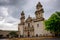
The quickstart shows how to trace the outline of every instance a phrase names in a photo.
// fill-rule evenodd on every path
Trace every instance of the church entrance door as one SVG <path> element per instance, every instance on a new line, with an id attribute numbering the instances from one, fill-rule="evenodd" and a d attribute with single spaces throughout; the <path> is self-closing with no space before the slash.
<path id="1" fill-rule="evenodd" d="M 28 31 L 28 37 L 30 37 L 30 33 Z"/>

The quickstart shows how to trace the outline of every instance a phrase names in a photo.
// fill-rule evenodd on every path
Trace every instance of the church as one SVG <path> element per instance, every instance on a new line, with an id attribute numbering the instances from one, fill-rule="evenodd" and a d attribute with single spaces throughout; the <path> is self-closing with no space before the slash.
<path id="1" fill-rule="evenodd" d="M 45 30 L 44 19 L 43 14 L 44 12 L 43 7 L 39 1 L 36 6 L 36 10 L 34 14 L 35 14 L 35 18 L 33 18 L 29 16 L 28 17 L 26 20 L 25 17 L 24 11 L 21 12 L 20 23 L 18 25 L 18 32 L 20 38 L 20 35 L 23 35 L 23 37 L 34 37 L 39 36 L 37 37 L 47 35 L 51 35 L 51 33 L 50 32 Z"/>

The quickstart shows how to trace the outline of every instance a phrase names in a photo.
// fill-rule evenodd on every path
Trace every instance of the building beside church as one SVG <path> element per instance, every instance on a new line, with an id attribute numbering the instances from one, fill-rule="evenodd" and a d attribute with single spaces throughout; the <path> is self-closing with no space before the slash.
<path id="1" fill-rule="evenodd" d="M 21 34 L 22 35 L 25 37 L 29 37 L 40 36 L 46 35 L 50 35 L 52 34 L 48 31 L 46 31 L 44 26 L 45 26 L 43 21 L 44 21 L 43 13 L 44 13 L 43 7 L 39 1 L 38 4 L 36 6 L 35 16 L 37 17 L 33 18 L 29 16 L 27 17 L 29 18 L 25 19 L 25 15 L 23 10 L 21 13 L 20 21 L 21 21 L 18 25 L 19 38 Z"/>

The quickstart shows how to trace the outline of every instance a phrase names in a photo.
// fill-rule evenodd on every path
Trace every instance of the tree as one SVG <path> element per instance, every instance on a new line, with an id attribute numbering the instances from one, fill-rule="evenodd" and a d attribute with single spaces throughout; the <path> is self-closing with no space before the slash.
<path id="1" fill-rule="evenodd" d="M 9 33 L 9 37 L 10 35 L 13 39 L 13 37 L 18 37 L 18 34 L 15 32 L 13 31 Z"/>
<path id="2" fill-rule="evenodd" d="M 9 34 L 5 35 L 8 37 L 6 38 L 9 38 Z"/>
<path id="3" fill-rule="evenodd" d="M 1 33 L 0 38 L 3 38 L 3 35 Z"/>
<path id="4" fill-rule="evenodd" d="M 45 21 L 45 29 L 56 34 L 59 34 L 60 32 L 60 12 L 56 12 L 54 13 L 53 13 L 49 19 Z"/>

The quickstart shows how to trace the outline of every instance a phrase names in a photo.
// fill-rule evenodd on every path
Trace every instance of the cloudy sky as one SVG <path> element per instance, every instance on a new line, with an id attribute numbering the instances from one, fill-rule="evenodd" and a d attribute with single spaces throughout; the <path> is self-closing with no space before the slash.
<path id="1" fill-rule="evenodd" d="M 31 17 L 35 17 L 34 13 L 36 9 L 36 7 L 35 7 L 38 2 L 41 2 L 42 6 L 43 4 L 44 12 L 44 18 L 47 19 L 51 16 L 51 14 L 55 12 L 56 11 L 60 11 L 60 0 L 0 0 L 0 30 L 18 30 L 18 24 L 20 21 L 19 20 L 21 11 L 23 10 L 25 12 L 26 18 L 30 15 Z"/>

